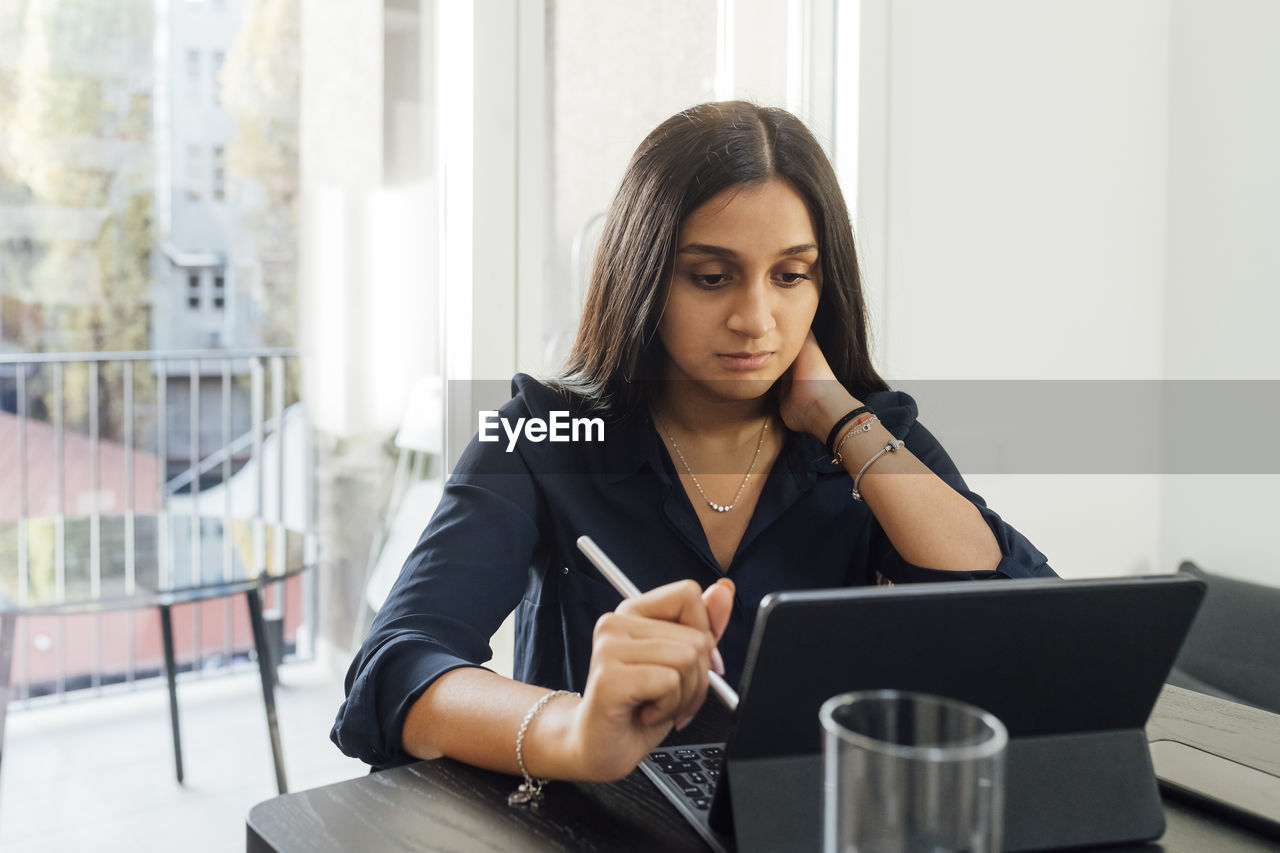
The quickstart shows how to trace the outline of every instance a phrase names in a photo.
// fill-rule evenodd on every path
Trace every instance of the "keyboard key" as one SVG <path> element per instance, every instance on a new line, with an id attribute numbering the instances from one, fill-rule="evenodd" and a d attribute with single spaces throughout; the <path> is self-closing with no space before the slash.
<path id="1" fill-rule="evenodd" d="M 718 770 L 721 766 L 723 762 L 719 759 L 704 759 L 702 762 L 703 767 L 709 770 Z"/>
<path id="2" fill-rule="evenodd" d="M 706 776 L 710 779 L 712 783 L 716 782 L 720 776 L 720 769 L 706 769 Z"/>
<path id="3" fill-rule="evenodd" d="M 684 748 L 674 750 L 674 754 L 678 759 L 685 760 L 693 760 L 697 758 L 697 754 L 694 750 L 685 748 Z"/>
<path id="4" fill-rule="evenodd" d="M 706 776 L 701 772 L 690 772 L 687 777 L 689 781 L 696 784 L 705 785 L 708 781 Z"/>
<path id="5" fill-rule="evenodd" d="M 700 770 L 697 764 L 690 762 L 674 762 L 665 765 L 661 765 L 661 769 L 668 774 L 673 774 L 691 772 Z"/>
<path id="6" fill-rule="evenodd" d="M 692 776 L 702 774 L 686 774 L 674 773 L 669 776 L 670 780 L 689 797 L 703 796 L 707 792 L 703 787 L 693 781 Z"/>
<path id="7" fill-rule="evenodd" d="M 700 810 L 705 810 L 709 808 L 711 801 L 711 797 L 696 797 L 692 799 L 693 806 Z"/>
<path id="8" fill-rule="evenodd" d="M 674 756 L 666 752 L 656 751 L 649 754 L 649 758 L 656 763 L 662 765 L 666 765 L 674 762 L 675 760 Z"/>
<path id="9" fill-rule="evenodd" d="M 722 748 L 718 747 L 706 747 L 701 749 L 701 752 L 704 757 L 713 758 L 721 757 L 723 754 Z"/>

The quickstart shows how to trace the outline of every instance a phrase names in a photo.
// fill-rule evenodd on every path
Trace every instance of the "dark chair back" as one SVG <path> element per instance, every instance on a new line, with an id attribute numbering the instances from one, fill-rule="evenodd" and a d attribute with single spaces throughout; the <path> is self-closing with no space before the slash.
<path id="1" fill-rule="evenodd" d="M 1183 561 L 1178 571 L 1205 580 L 1207 593 L 1168 680 L 1173 684 L 1246 704 L 1280 714 L 1280 587 L 1268 586 L 1216 575 L 1205 571 L 1192 562 Z"/>

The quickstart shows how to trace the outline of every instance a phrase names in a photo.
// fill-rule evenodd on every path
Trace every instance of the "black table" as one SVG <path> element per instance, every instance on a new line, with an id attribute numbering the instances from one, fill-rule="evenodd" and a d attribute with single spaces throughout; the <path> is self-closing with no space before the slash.
<path id="1" fill-rule="evenodd" d="M 197 526 L 201 532 L 196 544 L 218 554 L 225 542 L 231 569 L 224 574 L 221 566 L 197 573 L 191 566 L 189 547 L 176 546 L 172 539 L 153 535 L 133 536 L 129 551 L 132 563 L 127 584 L 119 564 L 122 550 L 117 542 L 108 543 L 106 562 L 116 564 L 101 574 L 92 592 L 81 572 L 57 595 L 49 588 L 30 591 L 26 600 L 18 603 L 0 587 L 0 754 L 2 758 L 6 707 L 10 697 L 14 631 L 18 617 L 79 614 L 156 608 L 160 615 L 177 781 L 184 781 L 176 684 L 176 668 L 171 613 L 171 607 L 243 594 L 247 602 L 260 675 L 278 791 L 283 795 L 287 787 L 274 698 L 275 666 L 264 617 L 261 593 L 268 585 L 279 584 L 310 569 L 304 533 L 252 519 L 224 519 L 166 515 L 137 515 L 129 520 L 132 526 L 151 532 L 162 526 L 168 531 Z M 88 562 L 83 537 L 69 537 L 65 561 L 69 564 Z M 0 534 L 15 525 L 0 525 Z"/>
<path id="2" fill-rule="evenodd" d="M 461 851 L 566 850 L 707 851 L 701 839 L 638 770 L 616 784 L 549 783 L 544 803 L 537 811 L 507 807 L 506 798 L 517 782 L 514 777 L 473 768 L 446 758 L 415 764 L 269 800 L 252 808 L 247 821 L 248 853 L 337 853 L 341 851 Z M 1210 747 L 1225 756 L 1271 772 L 1280 772 L 1280 717 L 1171 686 L 1165 686 L 1148 726 L 1149 739 L 1176 738 L 1190 744 Z M 1112 850 L 1169 851 L 1173 853 L 1239 853 L 1277 850 L 1278 843 L 1188 805 L 1166 798 L 1167 831 L 1159 843 L 1106 848 Z"/>

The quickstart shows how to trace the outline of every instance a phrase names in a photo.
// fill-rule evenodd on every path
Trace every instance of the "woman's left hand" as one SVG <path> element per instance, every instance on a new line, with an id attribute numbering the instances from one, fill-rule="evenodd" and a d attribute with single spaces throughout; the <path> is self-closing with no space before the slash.
<path id="1" fill-rule="evenodd" d="M 825 442 L 828 432 L 837 419 L 860 404 L 837 380 L 818 344 L 811 329 L 798 355 L 779 383 L 779 411 L 787 427 L 794 431 L 809 432 Z"/>

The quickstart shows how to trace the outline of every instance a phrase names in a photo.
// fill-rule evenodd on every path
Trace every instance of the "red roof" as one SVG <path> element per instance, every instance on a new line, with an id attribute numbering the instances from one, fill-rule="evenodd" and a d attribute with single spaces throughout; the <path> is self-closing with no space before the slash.
<path id="1" fill-rule="evenodd" d="M 56 441 L 52 425 L 26 418 L 26 516 L 49 516 L 57 514 L 56 461 Z M 86 435 L 64 429 L 63 438 L 64 515 L 87 516 L 95 511 L 91 467 L 92 440 Z M 0 411 L 0 521 L 15 521 L 20 517 L 19 418 L 13 413 Z M 118 442 L 99 440 L 98 445 L 99 473 L 97 510 L 102 514 L 118 514 L 126 510 L 126 446 Z M 157 512 L 158 459 L 155 454 L 135 448 L 133 454 L 134 490 L 132 508 L 137 512 Z"/>

